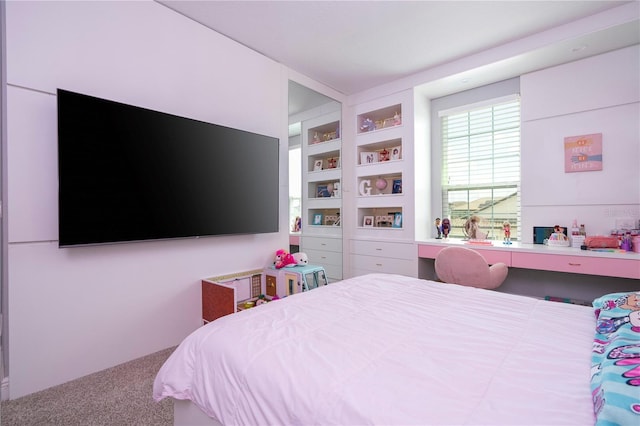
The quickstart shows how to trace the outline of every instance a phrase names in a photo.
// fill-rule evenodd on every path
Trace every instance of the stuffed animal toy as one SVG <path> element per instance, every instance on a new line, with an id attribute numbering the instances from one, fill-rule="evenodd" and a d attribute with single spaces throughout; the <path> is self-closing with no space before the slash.
<path id="1" fill-rule="evenodd" d="M 292 255 L 284 249 L 279 249 L 276 253 L 274 264 L 276 269 L 280 269 L 287 266 L 295 266 L 296 262 Z"/>
<path id="2" fill-rule="evenodd" d="M 299 253 L 295 253 L 292 255 L 295 261 L 297 266 L 304 266 L 308 265 L 308 257 L 306 253 L 302 252 L 297 252 Z"/>

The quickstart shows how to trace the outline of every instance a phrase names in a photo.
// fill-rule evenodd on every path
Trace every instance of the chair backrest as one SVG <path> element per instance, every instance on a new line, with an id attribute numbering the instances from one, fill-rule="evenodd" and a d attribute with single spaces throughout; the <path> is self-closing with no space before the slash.
<path id="1" fill-rule="evenodd" d="M 505 281 L 508 271 L 507 266 L 503 263 L 499 263 L 489 266 L 483 256 L 477 251 L 464 247 L 450 246 L 441 250 L 436 257 L 435 262 L 435 272 L 439 279 L 444 282 L 489 289 L 493 289 L 498 287 Z"/>

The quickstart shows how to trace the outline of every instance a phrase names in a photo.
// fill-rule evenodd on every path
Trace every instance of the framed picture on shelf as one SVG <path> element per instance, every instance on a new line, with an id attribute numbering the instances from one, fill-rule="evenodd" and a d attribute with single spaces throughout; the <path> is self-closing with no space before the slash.
<path id="1" fill-rule="evenodd" d="M 340 183 L 339 181 L 333 183 L 333 192 L 332 196 L 339 198 L 341 196 L 340 189 Z"/>
<path id="2" fill-rule="evenodd" d="M 361 163 L 359 164 L 367 164 L 376 163 L 378 162 L 379 156 L 378 152 L 361 152 L 360 157 L 361 155 Z"/>
<path id="3" fill-rule="evenodd" d="M 336 222 L 338 220 L 338 216 L 336 215 L 329 215 L 329 214 L 324 217 L 324 225 L 326 225 L 333 226 Z"/>
<path id="4" fill-rule="evenodd" d="M 392 227 L 395 228 L 402 228 L 402 213 L 398 212 L 394 214 L 393 224 Z"/>
<path id="5" fill-rule="evenodd" d="M 395 194 L 401 194 L 402 192 L 402 179 L 394 179 L 393 182 L 392 189 L 392 193 Z"/>
<path id="6" fill-rule="evenodd" d="M 375 225 L 377 227 L 391 227 L 393 222 L 393 216 L 385 215 L 379 215 L 381 216 L 376 216 Z"/>
<path id="7" fill-rule="evenodd" d="M 317 189 L 316 196 L 318 198 L 332 197 L 333 186 L 332 184 L 330 189 L 328 184 L 324 184 L 322 185 L 317 185 Z"/>
<path id="8" fill-rule="evenodd" d="M 315 160 L 314 162 L 314 166 L 313 170 L 316 171 L 324 170 L 323 169 L 323 160 L 319 159 L 321 160 Z"/>
<path id="9" fill-rule="evenodd" d="M 391 160 L 397 160 L 401 159 L 401 146 L 397 146 L 392 148 L 391 149 L 391 154 L 390 152 Z"/>
<path id="10" fill-rule="evenodd" d="M 373 227 L 374 225 L 374 216 L 364 216 L 363 221 L 363 227 Z"/>
<path id="11" fill-rule="evenodd" d="M 322 225 L 323 223 L 323 214 L 319 213 L 315 213 L 313 217 L 313 225 Z"/>
<path id="12" fill-rule="evenodd" d="M 379 152 L 379 161 L 382 162 L 389 161 L 390 159 L 389 155 L 390 155 L 389 151 L 385 149 L 383 149 L 383 150 Z"/>
<path id="13" fill-rule="evenodd" d="M 333 169 L 337 168 L 338 159 L 334 157 L 328 159 L 328 167 L 329 169 Z"/>

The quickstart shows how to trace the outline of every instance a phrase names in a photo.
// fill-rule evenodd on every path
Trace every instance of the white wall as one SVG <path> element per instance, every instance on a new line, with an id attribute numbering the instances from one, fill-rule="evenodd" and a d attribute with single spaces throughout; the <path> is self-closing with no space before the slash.
<path id="1" fill-rule="evenodd" d="M 585 225 L 588 235 L 607 234 L 616 226 L 616 219 L 632 218 L 636 225 L 640 216 L 640 90 L 640 47 L 637 45 L 522 76 L 520 81 L 522 108 L 522 199 L 522 229 L 529 230 L 534 226 L 570 226 L 574 218 Z M 603 133 L 603 171 L 564 173 L 564 137 Z M 523 232 L 523 242 L 532 242 L 532 232 Z"/>
<path id="2" fill-rule="evenodd" d="M 281 138 L 281 164 L 287 164 L 287 73 L 282 66 L 154 2 L 6 2 L 8 127 L 6 168 L 7 194 L 3 194 L 8 224 L 7 284 L 8 343 L 9 397 L 13 399 L 177 344 L 201 323 L 200 278 L 261 267 L 272 261 L 274 250 L 288 246 L 287 200 L 288 188 L 286 168 L 281 169 L 281 233 L 250 236 L 216 237 L 64 249 L 57 248 L 56 88 L 61 88 Z"/>

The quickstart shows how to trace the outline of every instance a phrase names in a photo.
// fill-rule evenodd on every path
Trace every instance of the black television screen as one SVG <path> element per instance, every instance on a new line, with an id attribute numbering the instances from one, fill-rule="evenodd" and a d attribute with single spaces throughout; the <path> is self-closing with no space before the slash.
<path id="1" fill-rule="evenodd" d="M 57 94 L 58 118 L 59 247 L 164 239 L 236 234 L 250 234 L 278 232 L 279 200 L 279 139 L 271 137 L 58 89 Z"/>

